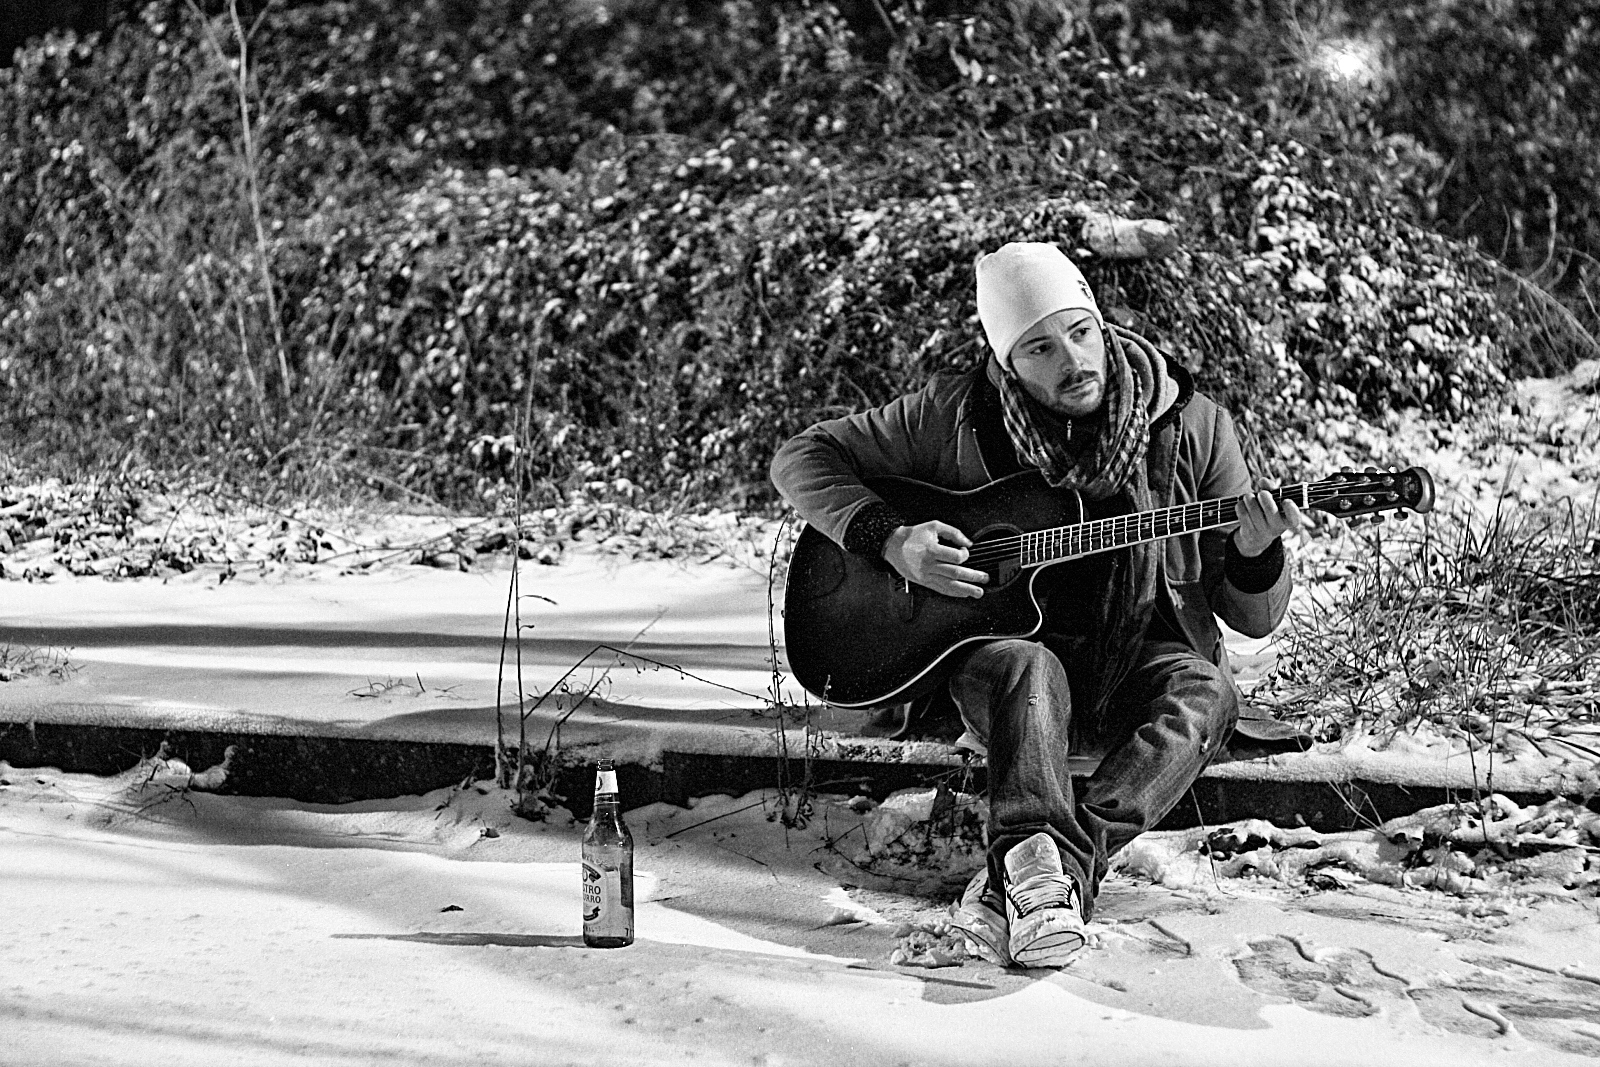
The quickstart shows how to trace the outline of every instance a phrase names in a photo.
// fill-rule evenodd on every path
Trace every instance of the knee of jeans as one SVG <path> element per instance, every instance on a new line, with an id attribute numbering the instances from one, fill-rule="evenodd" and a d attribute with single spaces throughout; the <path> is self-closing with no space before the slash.
<path id="1" fill-rule="evenodd" d="M 1240 711 L 1240 695 L 1238 689 L 1232 684 L 1224 680 L 1220 688 L 1217 706 L 1216 720 L 1223 729 L 1229 729 L 1237 722 Z"/>
<path id="2" fill-rule="evenodd" d="M 972 655 L 969 666 L 1015 678 L 1037 671 L 1059 671 L 1063 669 L 1056 655 L 1039 642 L 1022 639 L 1004 639 L 985 643 Z"/>
<path id="3" fill-rule="evenodd" d="M 1206 702 L 1204 706 L 1208 714 L 1200 725 L 1199 740 L 1202 750 L 1211 751 L 1220 748 L 1230 735 L 1239 717 L 1239 695 L 1237 689 L 1223 678 L 1214 699 Z"/>
<path id="4" fill-rule="evenodd" d="M 1189 676 L 1174 691 L 1179 706 L 1181 719 L 1201 748 L 1207 750 L 1220 746 L 1231 732 L 1239 716 L 1239 695 L 1237 689 L 1221 671 L 1208 662 L 1191 666 Z M 1202 671 L 1204 676 L 1196 676 L 1195 671 Z"/>

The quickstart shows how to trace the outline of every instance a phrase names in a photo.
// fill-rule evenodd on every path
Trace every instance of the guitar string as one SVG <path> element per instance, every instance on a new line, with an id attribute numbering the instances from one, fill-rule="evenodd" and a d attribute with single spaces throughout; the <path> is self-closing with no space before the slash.
<path id="1" fill-rule="evenodd" d="M 1094 538 L 1078 534 L 1079 542 L 1088 545 L 1129 532 L 1136 517 L 1149 517 L 1153 531 L 1156 516 L 1166 515 L 1168 521 L 1185 515 L 1192 509 L 1200 508 L 1200 518 L 1204 521 L 1206 507 L 1215 506 L 1218 526 L 1234 521 L 1237 506 L 1242 497 L 1194 503 L 1157 511 L 1110 517 L 1056 528 L 1062 531 L 1080 529 L 1101 525 Z M 1027 539 L 1035 539 L 1040 546 L 1048 543 L 1065 544 L 1071 535 L 1061 534 L 1047 541 L 1040 536 L 1052 531 L 1042 530 L 1020 535 L 1012 535 L 982 543 L 970 553 L 964 566 L 995 564 L 1022 556 Z M 1391 492 L 1394 486 L 1376 482 L 1321 482 L 1287 487 L 1279 491 L 1278 499 L 1295 499 L 1303 486 L 1307 502 L 1314 504 L 1348 495 L 1368 495 Z M 1135 537 L 1136 541 L 1159 539 L 1184 531 L 1180 529 L 1150 538 Z M 1086 554 L 1112 549 L 1123 545 L 1103 545 Z"/>
<path id="2" fill-rule="evenodd" d="M 1020 535 L 1014 535 L 983 543 L 969 555 L 967 562 L 996 563 L 1023 554 L 1025 540 L 1034 539 L 1039 546 L 1049 543 L 1040 536 L 1051 531 L 1042 530 Z M 1345 495 L 1368 495 L 1372 492 L 1387 492 L 1391 487 L 1380 483 L 1368 484 L 1345 482 L 1341 483 L 1306 483 L 1307 498 L 1319 503 Z M 1114 516 L 1058 528 L 1063 531 L 1099 526 L 1093 537 L 1078 534 L 1080 544 L 1093 545 L 1109 536 L 1114 539 L 1118 534 L 1126 534 L 1132 527 L 1133 515 Z M 1216 524 L 1221 525 L 1234 521 L 1239 498 L 1184 504 L 1164 511 L 1169 520 L 1196 508 L 1200 509 L 1200 519 L 1204 520 L 1206 506 L 1215 506 Z M 1298 494 L 1299 485 L 1285 490 L 1278 499 L 1291 499 Z M 1164 512 L 1138 513 L 1150 517 L 1153 530 L 1154 518 Z M 1184 531 L 1180 529 L 1150 539 L 1157 539 Z M 1066 535 L 1054 539 L 1056 544 L 1066 543 Z M 1093 550 L 1102 551 L 1121 545 L 1106 545 Z"/>
<path id="3" fill-rule="evenodd" d="M 1110 517 L 1058 528 L 1062 532 L 1051 538 L 1042 537 L 1050 530 L 1041 530 L 984 543 L 970 557 L 993 562 L 1023 552 L 1025 541 L 1032 540 L 1036 546 L 1067 543 L 1073 535 L 1064 531 L 1076 530 L 1079 543 L 1096 546 L 1106 538 L 1116 539 L 1135 529 L 1135 520 L 1147 517 L 1153 532 L 1157 518 L 1176 519 L 1182 524 L 1194 516 L 1206 522 L 1206 508 L 1214 509 L 1216 526 L 1234 521 L 1240 497 L 1182 505 L 1161 511 Z M 1307 500 L 1320 503 L 1347 493 L 1366 495 L 1365 490 L 1385 491 L 1388 487 L 1347 483 L 1306 484 Z M 1278 499 L 1291 499 L 1298 494 L 1298 485 L 1282 493 Z M 1180 529 L 1148 538 L 1136 534 L 1135 540 L 1157 539 L 1184 531 Z M 1096 547 L 1096 551 L 1120 546 Z M 1194 509 L 1200 509 L 1197 517 L 1190 514 Z M 1084 528 L 1095 527 L 1091 533 Z"/>

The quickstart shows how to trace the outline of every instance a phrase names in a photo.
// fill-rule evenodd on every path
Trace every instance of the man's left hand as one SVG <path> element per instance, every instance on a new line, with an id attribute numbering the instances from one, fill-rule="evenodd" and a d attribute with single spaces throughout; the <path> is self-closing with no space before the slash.
<path id="1" fill-rule="evenodd" d="M 1270 490 L 1262 489 L 1253 494 L 1240 497 L 1237 508 L 1239 522 L 1233 534 L 1235 545 L 1241 555 L 1252 559 L 1266 551 L 1277 538 L 1287 531 L 1300 532 L 1303 528 L 1303 517 L 1298 507 L 1293 501 L 1285 499 L 1281 503 L 1274 498 Z"/>

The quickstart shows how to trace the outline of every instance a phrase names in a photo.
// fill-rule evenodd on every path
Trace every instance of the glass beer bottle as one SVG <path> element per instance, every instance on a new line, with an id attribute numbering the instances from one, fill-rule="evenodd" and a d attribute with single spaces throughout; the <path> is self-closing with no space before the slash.
<path id="1" fill-rule="evenodd" d="M 612 758 L 601 758 L 598 765 L 593 812 L 582 840 L 583 937 L 586 946 L 602 948 L 625 947 L 634 941 L 633 843 L 631 835 L 621 815 L 616 775 Z"/>

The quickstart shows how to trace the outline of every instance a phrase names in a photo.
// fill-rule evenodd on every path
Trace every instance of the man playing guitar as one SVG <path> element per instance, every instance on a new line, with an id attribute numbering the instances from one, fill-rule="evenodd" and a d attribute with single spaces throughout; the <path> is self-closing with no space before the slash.
<path id="1" fill-rule="evenodd" d="M 968 491 L 1031 469 L 1057 490 L 1073 490 L 1094 512 L 1114 515 L 1236 497 L 1236 523 L 1129 545 L 1040 570 L 1031 590 L 1044 622 L 1030 637 L 971 641 L 946 658 L 938 678 L 969 731 L 988 747 L 989 862 L 964 893 L 956 922 L 977 954 L 1001 966 L 1060 967 L 1085 943 L 1084 928 L 1111 856 L 1169 812 L 1228 738 L 1240 705 L 1217 619 L 1250 636 L 1266 636 L 1283 620 L 1292 578 L 1281 535 L 1302 523 L 1298 506 L 1252 486 L 1229 413 L 1195 390 L 1189 373 L 1137 334 L 1105 323 L 1083 274 L 1054 244 L 1012 242 L 976 264 L 977 308 L 991 351 L 984 365 L 964 374 L 935 376 L 925 387 L 879 408 L 817 424 L 782 445 L 771 465 L 773 483 L 807 522 L 851 554 L 880 561 L 924 597 L 981 598 L 1000 572 L 971 555 L 975 538 L 948 521 L 904 517 L 866 482 L 892 474 L 946 490 Z M 1106 752 L 1094 774 L 1076 790 L 1066 767 L 1072 739 L 1101 745 Z"/>

